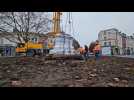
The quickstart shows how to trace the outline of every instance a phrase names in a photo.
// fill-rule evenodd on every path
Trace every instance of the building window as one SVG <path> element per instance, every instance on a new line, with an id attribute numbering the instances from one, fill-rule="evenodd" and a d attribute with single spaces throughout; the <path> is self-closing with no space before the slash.
<path id="1" fill-rule="evenodd" d="M 106 37 L 104 37 L 104 40 L 106 40 Z"/>
<path id="2" fill-rule="evenodd" d="M 108 45 L 107 44 L 107 42 L 104 42 L 104 46 Z"/>
<path id="3" fill-rule="evenodd" d="M 101 39 L 101 34 L 98 35 L 99 39 Z"/>
<path id="4" fill-rule="evenodd" d="M 37 38 L 35 38 L 35 42 L 37 42 Z"/>
<path id="5" fill-rule="evenodd" d="M 104 30 L 104 35 L 106 35 L 106 32 Z"/>
<path id="6" fill-rule="evenodd" d="M 34 42 L 34 38 L 32 38 L 32 42 Z"/>
<path id="7" fill-rule="evenodd" d="M 32 43 L 34 40 L 34 38 L 31 38 Z"/>
<path id="8" fill-rule="evenodd" d="M 131 48 L 132 53 L 133 52 L 133 48 Z"/>
<path id="9" fill-rule="evenodd" d="M 108 34 L 111 34 L 111 32 L 108 32 Z"/>
<path id="10" fill-rule="evenodd" d="M 111 42 L 109 42 L 109 46 L 111 46 Z"/>
<path id="11" fill-rule="evenodd" d="M 0 44 L 3 44 L 3 40 L 4 42 L 3 38 L 0 38 Z"/>

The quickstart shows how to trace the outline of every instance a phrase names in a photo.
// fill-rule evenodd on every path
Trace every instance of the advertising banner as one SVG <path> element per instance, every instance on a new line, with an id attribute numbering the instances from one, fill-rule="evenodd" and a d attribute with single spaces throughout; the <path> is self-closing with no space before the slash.
<path id="1" fill-rule="evenodd" d="M 111 47 L 102 47 L 102 55 L 111 55 Z"/>

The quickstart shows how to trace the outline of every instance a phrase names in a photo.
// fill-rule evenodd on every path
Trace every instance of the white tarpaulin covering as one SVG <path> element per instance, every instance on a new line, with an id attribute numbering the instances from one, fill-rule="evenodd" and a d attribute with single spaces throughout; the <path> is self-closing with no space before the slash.
<path id="1" fill-rule="evenodd" d="M 62 34 L 60 35 L 54 39 L 54 44 L 55 44 L 54 48 L 50 51 L 50 54 L 74 54 L 75 50 L 73 44 L 74 38 L 72 37 L 68 34 Z"/>

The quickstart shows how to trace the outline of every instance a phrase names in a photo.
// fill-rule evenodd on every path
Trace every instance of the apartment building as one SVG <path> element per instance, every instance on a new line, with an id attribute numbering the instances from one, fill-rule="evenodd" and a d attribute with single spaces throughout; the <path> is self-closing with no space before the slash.
<path id="1" fill-rule="evenodd" d="M 134 54 L 134 37 L 132 36 L 127 36 L 126 39 L 126 52 L 128 55 L 133 54 Z"/>
<path id="2" fill-rule="evenodd" d="M 120 54 L 127 55 L 125 54 L 129 55 L 132 54 L 130 55 L 134 54 L 134 33 L 133 36 L 128 36 L 124 33 L 122 33 L 117 29 L 114 28 L 105 30 L 99 32 L 98 36 L 98 40 L 99 40 L 102 47 L 108 46 L 111 47 L 112 53 L 115 54 Z"/>
<path id="3" fill-rule="evenodd" d="M 118 32 L 120 31 L 114 28 L 105 30 L 99 32 L 98 36 L 98 40 L 99 40 L 102 47 L 111 47 L 111 50 L 112 54 L 122 54 L 123 50 L 122 52 L 122 36 L 120 32 Z"/>

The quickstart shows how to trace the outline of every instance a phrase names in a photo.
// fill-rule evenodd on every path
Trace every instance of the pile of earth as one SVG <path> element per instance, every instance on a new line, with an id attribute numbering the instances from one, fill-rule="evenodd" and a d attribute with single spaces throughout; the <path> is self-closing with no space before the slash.
<path id="1" fill-rule="evenodd" d="M 82 60 L 46 60 L 42 57 L 33 57 L 35 58 L 29 57 L 16 57 L 12 58 L 0 58 L 0 86 L 3 87 L 134 87 L 134 59 L 123 58 L 113 57 L 103 57 L 97 61 L 93 58 L 91 58 L 87 61 L 86 62 Z"/>

